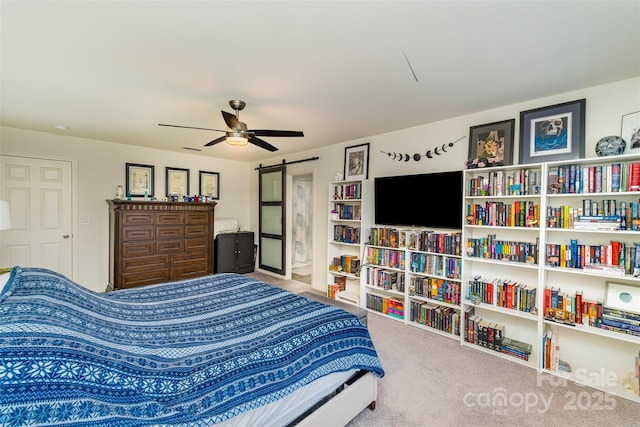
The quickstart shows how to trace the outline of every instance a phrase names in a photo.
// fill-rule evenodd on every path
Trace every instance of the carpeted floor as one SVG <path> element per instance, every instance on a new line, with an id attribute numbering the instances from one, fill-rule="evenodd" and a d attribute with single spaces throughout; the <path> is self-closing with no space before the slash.
<path id="1" fill-rule="evenodd" d="M 349 423 L 348 427 L 383 427 L 462 426 L 640 426 L 640 404 L 571 382 L 563 383 L 558 379 L 500 358 L 461 346 L 460 342 L 369 312 L 368 327 L 385 371 L 385 377 L 379 380 L 377 407 L 373 412 L 367 408 Z M 286 281 L 261 273 L 251 273 L 252 277 L 298 293 L 310 290 L 308 285 L 293 281 Z"/>

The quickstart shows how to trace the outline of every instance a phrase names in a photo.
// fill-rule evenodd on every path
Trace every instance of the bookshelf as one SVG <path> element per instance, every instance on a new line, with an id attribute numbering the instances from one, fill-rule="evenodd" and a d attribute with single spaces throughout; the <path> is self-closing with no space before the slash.
<path id="1" fill-rule="evenodd" d="M 544 291 L 541 308 L 541 356 L 540 369 L 545 372 L 621 396 L 640 403 L 638 392 L 638 359 L 640 348 L 640 333 L 633 335 L 611 327 L 611 306 L 618 306 L 613 290 L 615 286 L 627 288 L 633 295 L 640 295 L 640 278 L 632 275 L 636 259 L 636 247 L 640 241 L 640 230 L 638 209 L 640 181 L 640 156 L 627 156 L 588 158 L 573 162 L 550 162 L 546 164 L 547 178 L 544 195 L 547 215 L 541 235 L 542 242 L 541 287 Z M 640 312 L 639 296 L 623 307 Z M 607 291 L 610 283 L 612 291 L 607 299 Z"/>
<path id="2" fill-rule="evenodd" d="M 329 186 L 328 239 L 328 272 L 327 297 L 356 305 L 361 307 L 360 271 L 363 255 L 364 236 L 366 236 L 371 223 L 371 216 L 373 212 L 371 183 L 365 180 L 331 182 Z"/>
<path id="3" fill-rule="evenodd" d="M 461 343 L 552 375 L 596 388 L 640 403 L 638 378 L 640 343 L 640 333 L 632 334 L 627 331 L 640 324 L 640 278 L 633 275 L 637 245 L 640 264 L 640 155 L 625 155 L 568 161 L 465 170 L 465 201 L 463 209 L 462 303 L 463 331 Z M 632 297 L 629 308 L 639 313 L 631 313 L 625 327 L 616 329 L 616 317 L 622 313 L 611 308 L 612 297 L 620 295 L 619 289 L 626 290 Z M 512 351 L 497 351 L 486 342 L 498 329 L 502 339 L 517 342 Z"/>
<path id="4" fill-rule="evenodd" d="M 364 262 L 362 270 L 361 282 L 362 296 L 364 303 L 364 307 L 373 312 L 404 322 L 406 318 L 406 274 L 405 270 L 406 262 L 406 246 L 400 240 L 400 234 L 398 229 L 391 227 L 371 227 L 368 242 L 364 247 Z"/>
<path id="5" fill-rule="evenodd" d="M 464 243 L 462 297 L 463 330 L 461 344 L 534 368 L 538 366 L 538 319 L 540 270 L 539 266 L 540 224 L 543 172 L 543 164 L 533 164 L 494 168 L 466 170 L 464 174 L 463 233 Z M 503 346 L 505 339 L 514 345 L 509 347 Z"/>
<path id="6" fill-rule="evenodd" d="M 438 230 L 405 230 L 403 239 L 406 243 L 408 259 L 407 268 L 407 304 L 409 308 L 407 321 L 412 325 L 455 339 L 459 339 L 461 330 L 461 308 L 462 284 L 461 265 L 462 235 L 460 231 L 445 232 Z"/>
<path id="7" fill-rule="evenodd" d="M 368 242 L 365 246 L 363 271 L 361 279 L 363 306 L 372 312 L 390 317 L 416 327 L 451 338 L 459 340 L 461 328 L 460 306 L 461 290 L 461 230 L 430 230 L 418 228 L 402 228 L 390 226 L 375 226 L 371 228 Z"/>

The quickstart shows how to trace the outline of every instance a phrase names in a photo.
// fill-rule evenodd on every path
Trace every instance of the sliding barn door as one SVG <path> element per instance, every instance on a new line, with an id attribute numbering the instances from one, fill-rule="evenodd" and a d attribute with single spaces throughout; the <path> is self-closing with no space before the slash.
<path id="1" fill-rule="evenodd" d="M 260 169 L 259 180 L 259 268 L 284 275 L 285 271 L 286 242 L 285 235 L 285 217 L 286 171 L 285 164 L 271 167 Z"/>

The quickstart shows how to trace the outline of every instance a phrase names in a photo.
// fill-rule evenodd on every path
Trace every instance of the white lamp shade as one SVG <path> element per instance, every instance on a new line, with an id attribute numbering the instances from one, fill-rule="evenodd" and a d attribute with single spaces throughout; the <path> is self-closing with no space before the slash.
<path id="1" fill-rule="evenodd" d="M 10 212 L 8 202 L 4 200 L 0 200 L 0 230 L 4 230 L 11 229 L 12 227 Z"/>

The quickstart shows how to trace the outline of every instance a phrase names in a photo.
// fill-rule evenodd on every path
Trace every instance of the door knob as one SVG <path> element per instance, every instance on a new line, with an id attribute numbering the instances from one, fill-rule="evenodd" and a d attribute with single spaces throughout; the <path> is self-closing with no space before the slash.
<path id="1" fill-rule="evenodd" d="M 62 236 L 64 239 L 69 239 L 71 236 L 68 234 L 66 234 Z"/>

